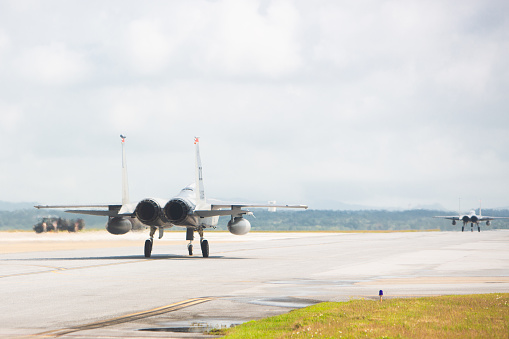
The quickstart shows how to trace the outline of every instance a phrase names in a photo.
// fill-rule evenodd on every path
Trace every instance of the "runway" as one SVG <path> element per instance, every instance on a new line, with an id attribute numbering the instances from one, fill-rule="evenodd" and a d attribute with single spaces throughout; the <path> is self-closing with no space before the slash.
<path id="1" fill-rule="evenodd" d="M 148 234 L 134 232 L 124 236 L 115 236 L 100 232 L 45 234 L 0 232 L 0 337 L 119 338 L 205 338 L 201 333 L 205 327 L 228 326 L 281 313 L 322 301 L 344 301 L 354 298 L 378 299 L 378 290 L 383 290 L 386 298 L 408 296 L 509 292 L 509 230 L 480 232 L 313 233 L 253 233 L 239 237 L 227 233 L 210 231 L 205 234 L 210 244 L 210 258 L 202 258 L 197 241 L 193 258 L 187 255 L 185 232 L 167 232 L 162 240 L 155 239 L 152 259 L 143 257 L 143 244 Z"/>

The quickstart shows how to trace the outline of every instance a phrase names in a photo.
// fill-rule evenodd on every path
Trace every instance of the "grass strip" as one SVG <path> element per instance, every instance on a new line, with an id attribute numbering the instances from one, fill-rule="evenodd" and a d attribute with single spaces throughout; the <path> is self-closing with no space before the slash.
<path id="1" fill-rule="evenodd" d="M 389 299 L 382 302 L 370 300 L 353 300 L 346 302 L 327 302 L 292 311 L 288 313 L 256 321 L 250 321 L 234 328 L 217 330 L 212 333 L 226 336 L 223 338 L 357 338 L 361 337 L 380 338 L 509 338 L 509 293 L 495 293 L 491 294 L 457 295 L 416 298 L 399 298 Z"/>

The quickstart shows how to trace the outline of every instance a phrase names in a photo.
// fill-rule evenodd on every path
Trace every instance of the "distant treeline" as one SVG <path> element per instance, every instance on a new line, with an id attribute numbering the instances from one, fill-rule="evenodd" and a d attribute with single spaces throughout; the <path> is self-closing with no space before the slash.
<path id="1" fill-rule="evenodd" d="M 317 210 L 291 211 L 279 210 L 275 213 L 264 210 L 253 210 L 256 218 L 248 217 L 252 226 L 252 230 L 421 230 L 438 229 L 446 231 L 461 230 L 462 222 L 458 222 L 454 227 L 451 220 L 433 218 L 433 216 L 456 215 L 458 213 L 433 210 L 415 210 L 397 211 L 375 210 L 348 211 L 328 210 Z M 481 223 L 481 229 L 509 229 L 509 219 L 493 220 L 490 226 L 486 227 L 485 223 Z M 482 214 L 492 216 L 509 216 L 509 210 L 491 210 L 485 209 Z M 219 226 L 225 225 L 229 219 L 225 219 Z"/>
<path id="2" fill-rule="evenodd" d="M 416 210 L 396 211 L 374 210 L 348 211 L 326 210 L 315 210 L 293 211 L 279 210 L 275 212 L 259 209 L 254 209 L 254 217 L 247 216 L 252 225 L 252 230 L 281 231 L 293 230 L 297 231 L 306 230 L 421 230 L 438 229 L 446 231 L 455 231 L 460 230 L 463 223 L 459 222 L 454 227 L 450 220 L 432 218 L 438 215 L 457 215 L 457 213 L 431 210 Z M 44 217 L 53 216 L 71 219 L 79 216 L 56 210 L 23 209 L 12 211 L 0 211 L 0 230 L 31 230 L 36 223 Z M 104 229 L 107 219 L 106 217 L 78 215 L 85 220 L 87 229 Z M 487 226 L 483 222 L 480 229 L 509 229 L 509 218 L 491 221 L 491 226 Z M 491 216 L 502 217 L 509 216 L 509 210 L 493 210 L 485 209 L 482 214 Z M 219 222 L 218 229 L 225 230 L 229 217 L 221 217 Z"/>
<path id="3" fill-rule="evenodd" d="M 25 209 L 9 211 L 0 211 L 0 230 L 32 230 L 34 225 L 40 221 L 45 217 L 59 217 L 67 219 L 73 219 L 80 218 L 84 220 L 87 229 L 94 228 L 105 228 L 107 217 L 101 217 L 66 213 L 60 210 L 40 210 L 33 208 L 31 209 Z"/>

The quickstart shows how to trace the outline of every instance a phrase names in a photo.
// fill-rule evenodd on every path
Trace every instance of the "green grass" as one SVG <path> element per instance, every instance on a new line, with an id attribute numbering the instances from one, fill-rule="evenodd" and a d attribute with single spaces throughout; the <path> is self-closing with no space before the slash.
<path id="1" fill-rule="evenodd" d="M 215 334 L 226 335 L 225 338 L 357 338 L 361 337 L 378 338 L 509 338 L 509 293 L 482 294 L 481 295 L 447 296 L 416 298 L 397 298 L 383 301 L 363 300 L 336 303 L 328 302 L 292 311 L 286 314 L 255 321 L 251 321 L 230 329 L 215 331 Z"/>

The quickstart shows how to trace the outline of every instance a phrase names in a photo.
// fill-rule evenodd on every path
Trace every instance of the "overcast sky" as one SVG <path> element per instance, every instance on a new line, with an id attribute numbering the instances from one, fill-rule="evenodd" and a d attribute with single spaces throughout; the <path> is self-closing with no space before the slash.
<path id="1" fill-rule="evenodd" d="M 409 208 L 436 203 L 455 211 L 461 196 L 463 210 L 478 206 L 480 198 L 485 208 L 509 207 L 509 1 L 472 1 L 237 1 L 42 1 L 0 0 L 0 201 L 35 201 L 41 203 L 118 203 L 121 198 L 121 133 L 126 135 L 131 200 L 149 197 L 171 198 L 194 179 L 194 136 L 200 136 L 206 194 L 210 197 L 246 201 L 308 204 L 312 208 L 341 208 L 341 204 Z"/>

